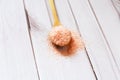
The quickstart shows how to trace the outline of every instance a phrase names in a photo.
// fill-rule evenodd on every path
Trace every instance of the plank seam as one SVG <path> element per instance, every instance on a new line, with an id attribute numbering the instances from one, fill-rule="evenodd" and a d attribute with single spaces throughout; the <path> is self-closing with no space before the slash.
<path id="1" fill-rule="evenodd" d="M 102 27 L 100 23 L 94 10 L 90 1 L 91 0 L 88 0 L 88 2 L 93 14 L 95 17 L 97 23 L 102 34 L 101 34 L 103 37 L 106 43 L 106 46 L 109 50 L 112 56 L 113 60 L 114 61 L 116 65 L 118 70 L 120 71 L 117 64 L 114 56 L 108 41 L 103 31 Z M 108 58 L 112 67 L 113 72 L 115 73 L 116 78 L 117 80 L 117 76 L 115 72 L 112 64 L 109 56 L 108 57 Z"/>
<path id="2" fill-rule="evenodd" d="M 49 10 L 47 5 L 47 1 L 45 0 L 45 4 L 48 14 L 50 21 L 51 27 L 52 25 L 52 19 L 51 19 Z"/>
<path id="3" fill-rule="evenodd" d="M 87 51 L 85 47 L 85 51 L 89 62 L 91 67 L 96 80 L 98 80 L 97 76 L 93 67 L 91 60 Z M 70 10 L 72 14 L 74 20 L 77 27 L 77 29 L 79 33 L 80 37 L 81 36 L 80 31 L 78 27 L 78 25 L 74 15 L 69 2 L 68 0 L 68 4 L 70 8 Z M 52 20 L 50 16 L 50 13 L 48 8 L 47 1 L 45 0 L 45 3 L 48 13 L 50 19 L 51 25 L 52 27 Z"/>
<path id="4" fill-rule="evenodd" d="M 67 0 L 68 4 L 70 8 L 70 10 L 72 14 L 74 21 L 78 31 L 80 36 L 82 36 L 78 25 L 77 21 L 75 17 L 70 3 L 69 0 Z M 92 69 L 94 75 L 96 79 L 97 80 L 98 80 L 97 75 L 96 74 L 92 63 L 87 50 L 85 45 L 85 51 L 89 62 Z"/>
<path id="5" fill-rule="evenodd" d="M 120 15 L 119 11 L 115 5 L 114 1 L 112 0 L 111 0 L 112 4 L 118 15 L 120 18 Z"/>
<path id="6" fill-rule="evenodd" d="M 28 28 L 27 27 L 28 31 L 28 32 L 30 40 L 31 46 L 33 53 L 34 63 L 36 68 L 38 79 L 39 80 L 40 80 L 40 76 L 38 68 L 36 59 L 35 54 L 35 53 L 32 41 L 30 30 L 31 26 L 30 28 L 30 22 L 27 10 L 26 9 L 24 0 L 23 1 L 23 3 L 25 15 Z"/>

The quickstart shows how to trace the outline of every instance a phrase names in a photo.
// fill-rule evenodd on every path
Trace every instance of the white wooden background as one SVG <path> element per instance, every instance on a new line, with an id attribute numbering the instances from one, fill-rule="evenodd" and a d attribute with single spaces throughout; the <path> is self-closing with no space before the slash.
<path id="1" fill-rule="evenodd" d="M 0 80 L 120 80 L 120 14 L 119 16 L 120 8 L 120 0 L 55 0 L 57 10 L 60 20 L 62 24 L 71 29 L 78 31 L 84 40 L 86 49 L 83 51 L 78 51 L 75 56 L 70 57 L 66 57 L 60 56 L 54 53 L 49 47 L 47 41 L 47 36 L 52 26 L 53 21 L 51 13 L 48 2 L 48 0 L 0 0 Z"/>

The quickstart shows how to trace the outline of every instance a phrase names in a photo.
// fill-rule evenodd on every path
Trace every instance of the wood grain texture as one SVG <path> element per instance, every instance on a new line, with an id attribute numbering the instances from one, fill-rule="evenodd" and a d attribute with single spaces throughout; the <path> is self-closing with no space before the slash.
<path id="1" fill-rule="evenodd" d="M 34 0 L 32 3 L 31 0 L 26 0 L 26 8 L 28 12 L 30 21 L 31 23 L 31 35 L 35 52 L 37 62 L 38 66 L 38 68 L 40 75 L 40 79 L 43 80 L 81 80 L 79 79 L 86 80 L 96 80 L 95 76 L 94 75 L 87 57 L 85 51 L 78 51 L 75 56 L 69 57 L 64 57 L 57 54 L 51 50 L 48 44 L 47 40 L 48 34 L 51 28 L 51 22 L 53 21 L 49 21 L 53 18 L 52 17 L 50 13 L 50 18 L 47 10 L 48 8 L 49 10 L 49 6 L 48 3 L 47 3 L 48 7 L 47 9 L 45 1 L 45 0 Z M 77 28 L 68 6 L 67 0 L 62 0 L 58 1 L 56 0 L 55 2 L 57 6 L 57 10 L 59 14 L 58 13 L 61 23 L 62 21 L 62 24 L 69 28 L 73 30 L 76 30 Z M 48 1 L 46 0 L 46 3 Z"/>
<path id="2" fill-rule="evenodd" d="M 119 38 L 120 30 L 120 26 L 119 28 L 120 24 L 120 21 L 119 12 L 117 12 L 111 0 L 105 0 L 97 1 L 99 0 L 93 1 L 95 0 L 90 0 L 92 7 L 93 5 L 94 12 L 95 12 L 98 23 L 100 24 L 99 27 L 101 29 L 102 33 L 103 34 L 105 39 L 110 52 L 109 57 L 112 57 L 110 58 L 112 62 L 112 59 L 115 64 L 112 64 L 114 69 L 115 69 L 115 71 L 118 77 L 120 78 L 120 53 L 119 55 L 120 51 L 119 47 L 120 45 L 119 46 L 120 42 L 120 36 Z"/>
<path id="3" fill-rule="evenodd" d="M 53 16 L 51 15 L 51 11 L 49 7 L 48 0 L 25 0 L 25 7 L 27 11 L 29 20 L 27 19 L 27 15 L 25 15 L 25 12 L 23 0 L 10 0 L 12 1 L 4 0 L 0 0 L 0 80 L 119 80 L 120 78 L 120 51 L 119 46 L 120 42 L 120 36 L 119 38 L 120 30 L 120 20 L 119 14 L 120 10 L 119 5 L 119 0 L 55 0 L 56 7 L 58 14 L 60 20 L 63 25 L 73 31 L 79 32 L 83 39 L 85 43 L 86 50 L 79 51 L 74 55 L 70 57 L 64 57 L 59 54 L 57 54 L 52 50 L 50 45 L 49 45 L 47 40 L 50 29 L 51 30 L 53 22 Z M 28 28 L 30 24 L 30 29 Z"/>
<path id="4" fill-rule="evenodd" d="M 120 1 L 118 0 L 111 0 L 111 3 L 118 15 L 120 16 Z"/>
<path id="5" fill-rule="evenodd" d="M 4 0 L 0 0 L 0 80 L 38 80 L 38 76 L 37 75 L 35 66 L 34 61 L 33 54 L 31 46 L 29 37 L 28 32 L 26 21 L 23 5 L 22 0 L 10 0 L 12 1 Z"/>
<path id="6" fill-rule="evenodd" d="M 103 80 L 117 80 L 116 74 L 115 70 L 117 69 L 112 57 L 111 58 L 111 53 L 108 47 L 108 45 L 107 45 L 103 35 L 100 29 L 99 30 L 99 25 L 96 20 L 95 16 L 92 11 L 89 3 L 88 0 L 69 0 L 75 16 L 77 22 L 79 26 L 79 29 L 83 38 L 85 39 L 86 43 L 86 47 L 89 54 L 91 60 L 93 64 L 95 71 L 97 75 L 98 79 Z M 104 15 L 103 13 L 99 13 L 99 15 Z M 99 9 L 96 10 L 101 10 L 101 12 L 103 8 Z M 97 5 L 96 6 L 100 3 L 98 2 L 96 2 Z M 94 0 L 93 0 L 94 3 L 96 1 Z M 102 5 L 101 7 L 103 7 Z M 105 20 L 104 22 L 106 22 Z M 97 1 L 99 0 L 96 0 Z"/>

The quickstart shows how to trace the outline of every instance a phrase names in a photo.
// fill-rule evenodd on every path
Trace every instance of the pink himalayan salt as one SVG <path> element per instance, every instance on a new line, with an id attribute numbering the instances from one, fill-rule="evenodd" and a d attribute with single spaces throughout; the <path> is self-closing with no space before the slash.
<path id="1" fill-rule="evenodd" d="M 69 30 L 66 29 L 65 27 L 64 29 L 61 29 L 61 28 L 63 28 L 63 27 L 58 27 L 58 28 L 56 27 L 56 29 L 51 31 L 49 35 L 49 43 L 50 43 L 50 46 L 55 53 L 58 53 L 64 56 L 70 56 L 74 54 L 79 50 L 81 50 L 84 49 L 84 43 L 83 40 L 81 38 L 78 33 L 75 32 L 72 32 L 72 31 L 69 32 Z M 70 39 L 66 42 L 66 41 L 64 41 L 64 46 L 62 40 L 61 40 L 61 43 L 60 42 L 57 43 L 56 41 L 60 39 L 55 39 L 56 37 L 54 37 L 54 39 L 51 39 L 51 34 L 53 35 L 54 34 L 57 32 L 53 33 L 54 31 L 61 31 L 57 29 L 65 30 L 66 32 L 63 33 L 66 33 L 67 32 L 67 37 Z M 55 39 L 55 42 L 51 41 Z M 65 39 L 66 37 L 62 38 Z M 59 38 L 58 36 L 57 38 Z M 65 35 L 64 35 L 65 36 Z M 69 37 L 68 37 L 69 36 Z M 61 37 L 60 37 L 61 38 Z M 59 43 L 59 44 L 58 43 Z"/>
<path id="2" fill-rule="evenodd" d="M 59 46 L 64 46 L 69 44 L 71 39 L 71 32 L 67 29 L 61 26 L 57 26 L 59 27 L 54 27 L 51 31 L 49 35 L 49 38 L 52 43 Z"/>

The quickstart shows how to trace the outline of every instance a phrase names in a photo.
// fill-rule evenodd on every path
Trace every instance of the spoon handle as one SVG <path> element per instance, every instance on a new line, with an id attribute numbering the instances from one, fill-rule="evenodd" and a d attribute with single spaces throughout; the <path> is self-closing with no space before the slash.
<path id="1" fill-rule="evenodd" d="M 54 0 L 49 0 L 49 2 L 52 13 L 54 21 L 53 27 L 54 26 L 55 27 L 61 25 L 61 24 L 58 17 L 57 12 L 55 7 Z"/>

